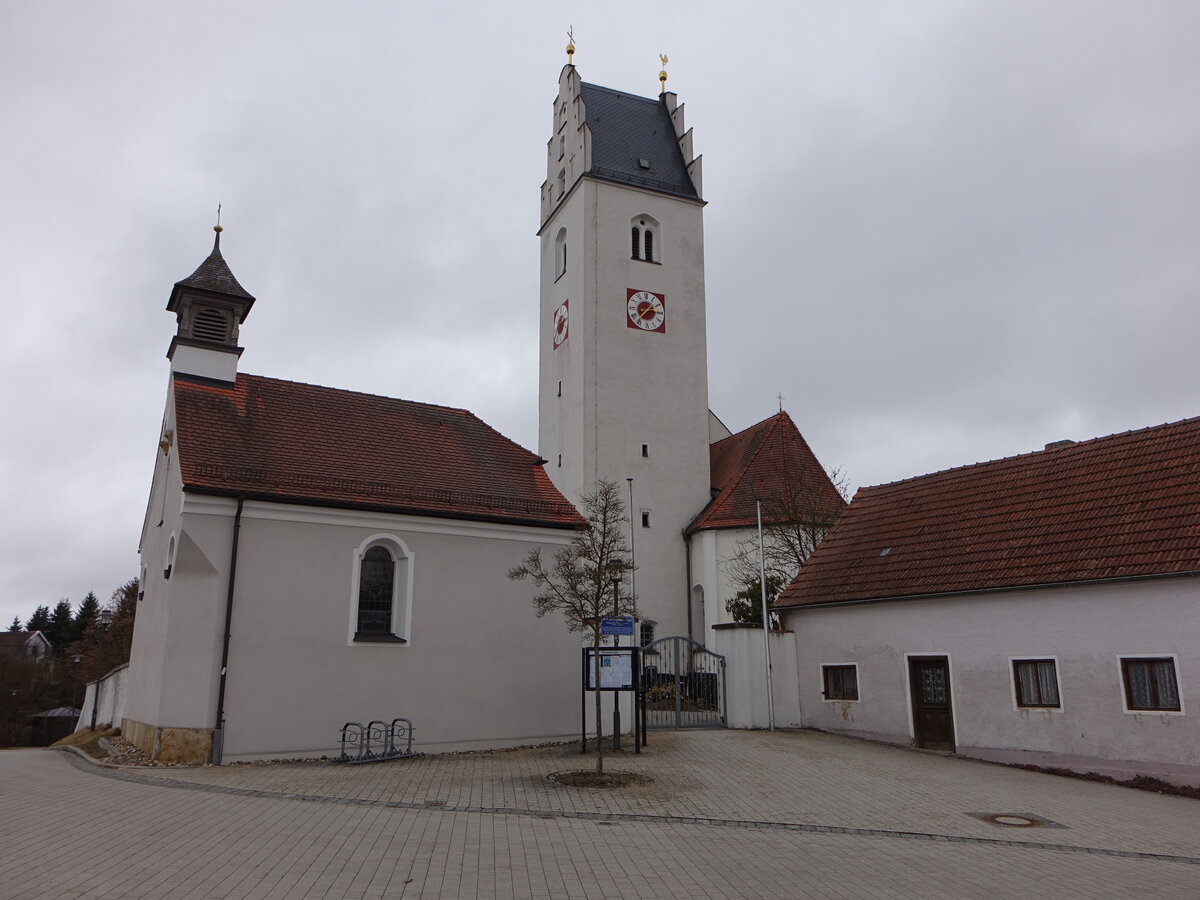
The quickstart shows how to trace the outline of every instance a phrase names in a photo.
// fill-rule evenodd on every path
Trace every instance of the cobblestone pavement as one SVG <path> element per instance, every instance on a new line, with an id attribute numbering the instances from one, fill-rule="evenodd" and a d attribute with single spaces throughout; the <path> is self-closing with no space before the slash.
<path id="1" fill-rule="evenodd" d="M 615 791 L 561 787 L 547 775 L 588 766 L 590 759 L 564 748 L 426 757 L 358 767 L 321 763 L 109 770 L 55 751 L 0 751 L 0 897 L 847 897 L 1200 897 L 1200 802 L 807 732 L 706 731 L 653 734 L 644 753 L 609 757 L 609 767 L 646 774 L 653 782 Z M 1047 824 L 1029 829 L 985 822 L 986 813 L 1036 817 Z"/>

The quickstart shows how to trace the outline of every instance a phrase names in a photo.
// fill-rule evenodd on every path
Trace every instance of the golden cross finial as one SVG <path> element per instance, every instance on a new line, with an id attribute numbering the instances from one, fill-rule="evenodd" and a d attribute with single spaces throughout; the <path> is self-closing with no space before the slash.
<path id="1" fill-rule="evenodd" d="M 221 204 L 219 201 L 217 209 L 216 225 L 214 226 L 214 230 L 219 234 L 223 230 L 220 224 L 221 210 Z"/>
<path id="2" fill-rule="evenodd" d="M 659 72 L 660 92 L 665 92 L 665 87 L 667 79 L 667 72 L 664 70 L 669 60 L 667 55 L 659 53 L 661 64 L 664 68 Z"/>
<path id="3" fill-rule="evenodd" d="M 573 64 L 573 55 L 575 51 L 575 47 L 573 33 L 573 26 L 569 26 L 567 34 L 568 38 L 568 43 L 566 47 L 566 51 L 568 55 L 568 64 Z"/>

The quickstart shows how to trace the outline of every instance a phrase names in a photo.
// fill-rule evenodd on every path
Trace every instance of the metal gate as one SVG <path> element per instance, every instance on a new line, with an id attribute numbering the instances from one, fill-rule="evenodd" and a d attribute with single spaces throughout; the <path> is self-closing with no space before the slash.
<path id="1" fill-rule="evenodd" d="M 656 640 L 642 648 L 642 685 L 645 692 L 646 728 L 725 727 L 727 723 L 725 701 L 725 658 L 691 639 L 683 636 L 670 636 Z"/>

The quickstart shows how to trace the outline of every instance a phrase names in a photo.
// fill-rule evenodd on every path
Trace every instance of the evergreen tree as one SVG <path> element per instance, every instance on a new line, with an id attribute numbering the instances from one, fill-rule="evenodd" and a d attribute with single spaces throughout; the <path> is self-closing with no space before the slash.
<path id="1" fill-rule="evenodd" d="M 51 614 L 49 608 L 44 605 L 38 607 L 33 615 L 27 622 L 25 630 L 30 632 L 47 630 L 51 622 Z"/>
<path id="2" fill-rule="evenodd" d="M 81 639 L 88 627 L 95 618 L 99 610 L 100 606 L 98 599 L 93 591 L 89 591 L 81 602 L 72 623 L 71 638 L 67 643 L 72 643 Z"/>
<path id="3" fill-rule="evenodd" d="M 73 613 L 71 604 L 68 599 L 62 598 L 54 608 L 49 625 L 44 630 L 45 636 L 50 643 L 53 652 L 57 655 L 61 655 L 67 644 L 71 642 L 73 631 Z"/>
<path id="4" fill-rule="evenodd" d="M 15 615 L 13 621 L 9 627 L 8 632 L 22 632 L 24 628 L 18 617 Z"/>

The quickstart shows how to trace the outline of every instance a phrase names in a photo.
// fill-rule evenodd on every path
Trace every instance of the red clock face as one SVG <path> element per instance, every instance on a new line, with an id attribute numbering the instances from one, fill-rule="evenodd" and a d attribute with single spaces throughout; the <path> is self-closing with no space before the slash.
<path id="1" fill-rule="evenodd" d="M 632 289 L 627 289 L 627 327 L 655 333 L 665 333 L 665 296 L 654 292 Z"/>
<path id="2" fill-rule="evenodd" d="M 563 302 L 554 313 L 553 328 L 553 345 L 555 349 L 562 345 L 566 340 L 568 336 L 569 326 L 569 300 Z"/>

